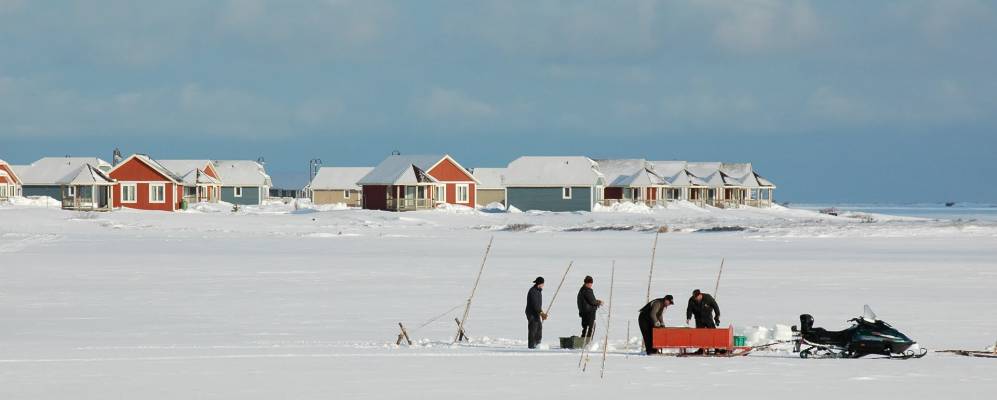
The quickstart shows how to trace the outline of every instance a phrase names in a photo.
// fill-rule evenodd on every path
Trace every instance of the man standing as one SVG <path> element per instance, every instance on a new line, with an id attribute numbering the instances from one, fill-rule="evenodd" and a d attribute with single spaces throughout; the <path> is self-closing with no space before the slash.
<path id="1" fill-rule="evenodd" d="M 597 310 L 604 302 L 595 298 L 593 288 L 593 278 L 590 276 L 586 276 L 577 296 L 577 305 L 582 326 L 582 337 L 586 343 L 590 342 L 594 334 L 594 324 Z"/>
<path id="2" fill-rule="evenodd" d="M 720 310 L 714 298 L 709 294 L 702 293 L 699 289 L 696 289 L 689 300 L 686 312 L 687 320 L 687 325 L 694 316 L 697 328 L 716 328 L 720 323 Z"/>
<path id="3" fill-rule="evenodd" d="M 652 340 L 654 327 L 664 327 L 663 318 L 663 312 L 669 306 L 674 304 L 672 295 L 667 295 L 662 298 L 655 299 L 645 305 L 640 311 L 638 320 L 638 324 L 642 334 L 645 349 L 647 355 L 657 354 L 658 350 L 653 348 Z"/>
<path id="4" fill-rule="evenodd" d="M 542 321 L 546 319 L 547 315 L 542 310 L 542 291 L 544 284 L 544 277 L 538 277 L 534 280 L 534 284 L 530 289 L 527 296 L 527 303 L 525 311 L 528 322 L 528 348 L 533 349 L 541 342 L 542 336 Z"/>

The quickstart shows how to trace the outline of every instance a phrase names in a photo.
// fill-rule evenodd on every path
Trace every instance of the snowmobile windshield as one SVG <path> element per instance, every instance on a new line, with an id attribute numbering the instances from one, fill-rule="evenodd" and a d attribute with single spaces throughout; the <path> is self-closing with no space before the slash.
<path id="1" fill-rule="evenodd" d="M 862 318 L 868 322 L 873 323 L 874 323 L 879 320 L 878 319 L 877 315 L 874 313 L 869 305 L 864 305 L 864 309 Z"/>

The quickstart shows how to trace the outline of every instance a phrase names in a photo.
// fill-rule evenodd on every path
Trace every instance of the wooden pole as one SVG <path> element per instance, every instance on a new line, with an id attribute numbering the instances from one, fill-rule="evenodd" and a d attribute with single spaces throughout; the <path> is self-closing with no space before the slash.
<path id="1" fill-rule="evenodd" d="M 631 321 L 629 320 L 628 319 L 627 332 L 625 340 L 625 349 L 624 347 L 625 352 L 629 352 L 629 339 L 630 335 Z"/>
<path id="2" fill-rule="evenodd" d="M 652 248 L 652 253 L 650 263 L 648 282 L 647 289 L 647 293 L 645 303 L 646 304 L 650 302 L 652 281 L 654 267 L 655 263 L 656 255 L 656 249 L 660 232 L 660 228 L 656 233 L 654 242 Z M 644 345 L 642 341 L 641 347 L 642 351 Z"/>
<path id="3" fill-rule="evenodd" d="M 645 304 L 650 302 L 650 297 L 652 282 L 653 273 L 656 255 L 656 248 L 658 240 L 660 234 L 660 230 L 656 233 L 654 243 L 652 249 L 652 253 L 650 263 L 649 275 L 647 289 L 647 294 Z"/>
<path id="4" fill-rule="evenodd" d="M 477 276 L 470 295 L 467 301 L 463 315 L 458 324 L 458 330 L 453 343 L 455 343 L 464 335 L 464 325 L 469 314 L 470 308 L 479 283 L 493 242 L 494 236 L 492 236 L 489 241 Z"/>
<path id="5" fill-rule="evenodd" d="M 612 310 L 613 292 L 615 276 L 615 261 L 614 259 L 611 274 L 610 294 L 608 306 L 608 310 L 606 332 L 604 340 L 601 370 L 600 374 L 600 378 L 604 377 L 605 368 L 608 349 L 608 342 L 610 330 Z"/>
<path id="6" fill-rule="evenodd" d="M 554 293 L 545 313 L 549 317 L 550 311 L 559 292 L 571 268 L 573 264 L 573 261 L 570 261 L 568 266 L 559 284 Z"/>
<path id="7" fill-rule="evenodd" d="M 718 290 L 724 266 L 725 258 L 722 258 L 722 260 L 718 274 L 713 295 L 714 299 L 718 299 Z"/>
<path id="8" fill-rule="evenodd" d="M 409 346 L 413 344 L 408 335 L 406 330 L 400 321 L 398 324 L 400 328 L 400 333 L 397 340 L 396 345 L 400 345 L 401 342 L 403 338 L 404 338 Z"/>

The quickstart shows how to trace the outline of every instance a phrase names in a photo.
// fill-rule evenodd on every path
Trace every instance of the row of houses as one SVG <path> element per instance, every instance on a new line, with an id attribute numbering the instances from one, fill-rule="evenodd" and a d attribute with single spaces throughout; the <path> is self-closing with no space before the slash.
<path id="1" fill-rule="evenodd" d="M 340 204 L 367 209 L 398 211 L 429 209 L 445 204 L 479 207 L 497 203 L 522 210 L 566 211 L 590 211 L 598 204 L 636 203 L 650 206 L 663 205 L 675 201 L 686 201 L 705 206 L 732 208 L 744 206 L 764 207 L 773 204 L 775 185 L 757 173 L 750 163 L 663 161 L 632 159 L 595 160 L 582 156 L 556 157 L 520 157 L 502 168 L 482 168 L 466 169 L 449 155 L 405 155 L 393 154 L 375 167 L 321 167 L 306 189 L 315 204 Z"/>
<path id="2" fill-rule="evenodd" d="M 243 205 L 259 204 L 267 199 L 272 182 L 261 163 L 247 160 L 158 160 L 143 154 L 135 154 L 123 159 L 116 156 L 113 164 L 95 157 L 46 157 L 26 165 L 12 165 L 0 160 L 0 200 L 16 196 L 50 197 L 61 202 L 63 209 L 89 211 L 107 211 L 119 208 L 174 211 L 196 202 L 226 202 Z"/>

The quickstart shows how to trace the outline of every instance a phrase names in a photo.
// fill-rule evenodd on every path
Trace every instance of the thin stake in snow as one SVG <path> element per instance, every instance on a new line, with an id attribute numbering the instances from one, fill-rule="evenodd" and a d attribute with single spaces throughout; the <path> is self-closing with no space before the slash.
<path id="1" fill-rule="evenodd" d="M 718 299 L 718 293 L 719 285 L 724 267 L 725 258 L 722 258 L 722 260 L 718 274 L 713 295 L 714 299 Z"/>
<path id="2" fill-rule="evenodd" d="M 408 335 L 405 328 L 401 322 L 398 323 L 398 324 L 400 328 L 400 333 L 396 342 L 396 345 L 400 345 L 404 337 L 404 339 L 410 347 L 413 344 Z"/>
<path id="3" fill-rule="evenodd" d="M 660 228 L 656 233 L 654 242 L 652 248 L 652 253 L 650 263 L 648 282 L 647 289 L 647 293 L 645 303 L 646 304 L 650 302 L 650 297 L 654 267 L 655 263 L 656 255 L 656 249 L 660 232 Z M 644 346 L 642 342 L 641 346 L 641 350 L 644 350 Z"/>
<path id="4" fill-rule="evenodd" d="M 494 237 L 492 236 L 489 241 L 477 276 L 469 298 L 468 298 L 462 318 L 458 321 L 458 330 L 455 336 L 454 343 L 466 337 L 464 334 L 464 325 L 468 317 L 471 305 L 483 272 L 487 260 Z"/>
<path id="5" fill-rule="evenodd" d="M 573 264 L 573 261 L 570 261 L 568 266 L 559 284 L 554 293 L 545 313 L 547 314 L 549 319 L 550 311 L 559 292 Z"/>
<path id="6" fill-rule="evenodd" d="M 652 282 L 653 273 L 656 255 L 656 248 L 658 241 L 660 231 L 656 233 L 654 243 L 652 249 L 652 253 L 650 263 L 649 275 L 648 279 L 647 292 L 645 304 L 650 302 L 650 297 Z"/>
<path id="7" fill-rule="evenodd" d="M 611 320 L 612 310 L 613 292 L 615 276 L 615 259 L 612 266 L 611 275 L 610 295 L 609 299 L 606 332 L 603 345 L 602 365 L 601 366 L 600 378 L 602 379 L 604 376 L 607 354 Z"/>

